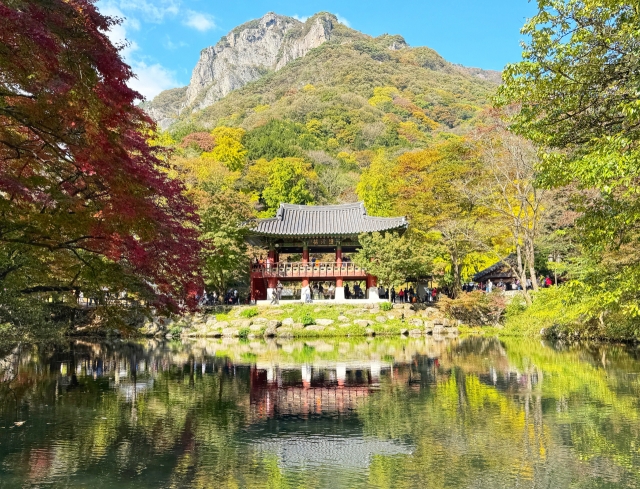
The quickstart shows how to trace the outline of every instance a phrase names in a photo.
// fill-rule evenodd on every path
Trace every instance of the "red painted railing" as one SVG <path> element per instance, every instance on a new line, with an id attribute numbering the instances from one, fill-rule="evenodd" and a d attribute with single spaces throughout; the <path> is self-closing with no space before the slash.
<path id="1" fill-rule="evenodd" d="M 284 278 L 299 278 L 334 277 L 343 277 L 366 278 L 366 271 L 353 263 L 320 262 L 310 263 L 295 262 L 297 263 L 277 263 L 269 265 L 252 265 L 252 272 L 261 274 L 265 278 L 273 277 Z"/>

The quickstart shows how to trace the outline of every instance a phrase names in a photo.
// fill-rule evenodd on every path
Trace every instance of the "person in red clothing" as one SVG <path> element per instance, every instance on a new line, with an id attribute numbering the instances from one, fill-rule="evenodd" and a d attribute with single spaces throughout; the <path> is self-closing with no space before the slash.
<path id="1" fill-rule="evenodd" d="M 398 294 L 399 299 L 400 303 L 404 303 L 404 297 L 405 293 L 404 289 L 400 289 L 399 293 Z"/>

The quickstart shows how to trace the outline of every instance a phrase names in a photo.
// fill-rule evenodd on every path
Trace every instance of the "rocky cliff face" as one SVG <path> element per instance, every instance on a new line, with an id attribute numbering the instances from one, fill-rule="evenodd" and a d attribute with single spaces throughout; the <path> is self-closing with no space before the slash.
<path id="1" fill-rule="evenodd" d="M 252 21 L 235 29 L 225 36 L 215 45 L 202 50 L 199 61 L 193 71 L 190 83 L 186 90 L 180 89 L 183 97 L 177 104 L 174 99 L 171 104 L 162 103 L 160 97 L 144 106 L 148 111 L 165 129 L 185 110 L 200 110 L 211 105 L 231 92 L 259 78 L 268 71 L 281 69 L 290 62 L 307 54 L 310 50 L 319 46 L 330 39 L 336 17 L 329 14 L 316 15 L 303 23 L 295 19 L 269 13 L 260 19 Z"/>

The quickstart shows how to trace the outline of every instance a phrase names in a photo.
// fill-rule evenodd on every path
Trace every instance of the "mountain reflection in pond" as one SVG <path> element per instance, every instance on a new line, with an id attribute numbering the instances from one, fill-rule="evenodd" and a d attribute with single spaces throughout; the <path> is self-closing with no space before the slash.
<path id="1" fill-rule="evenodd" d="M 0 487 L 249 487 L 329 487 L 450 488 L 493 487 L 550 488 L 640 487 L 640 362 L 636 348 L 616 346 L 564 346 L 512 339 L 474 338 L 438 342 L 432 338 L 277 342 L 206 340 L 164 343 L 154 341 L 93 343 L 79 340 L 63 346 L 21 346 L 0 355 Z"/>

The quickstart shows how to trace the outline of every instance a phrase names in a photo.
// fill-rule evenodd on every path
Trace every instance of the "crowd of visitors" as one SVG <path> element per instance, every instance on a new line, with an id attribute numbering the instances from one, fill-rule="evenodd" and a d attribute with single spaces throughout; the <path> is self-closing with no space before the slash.
<path id="1" fill-rule="evenodd" d="M 514 291 L 523 290 L 526 286 L 526 290 L 533 290 L 533 284 L 531 279 L 527 278 L 526 282 L 523 287 L 522 282 L 518 279 L 511 282 L 500 280 L 495 283 L 490 279 L 485 282 L 479 283 L 465 283 L 462 288 L 463 292 L 471 292 L 479 290 L 485 292 L 490 293 L 497 290 L 503 291 Z M 550 277 L 546 276 L 539 279 L 538 284 L 541 287 L 545 288 L 553 286 L 554 283 Z"/>
<path id="2" fill-rule="evenodd" d="M 202 295 L 196 295 L 196 299 L 201 307 L 202 306 L 231 305 L 237 305 L 241 303 L 241 297 L 237 289 L 232 288 L 227 291 L 224 296 L 219 296 L 217 292 L 215 291 L 209 293 L 205 289 Z"/>
<path id="3" fill-rule="evenodd" d="M 434 287 L 423 287 L 423 295 L 419 294 L 417 290 L 414 290 L 413 286 L 402 288 L 396 292 L 395 287 L 391 287 L 391 303 L 424 303 L 437 302 L 439 295 L 439 290 Z"/>

